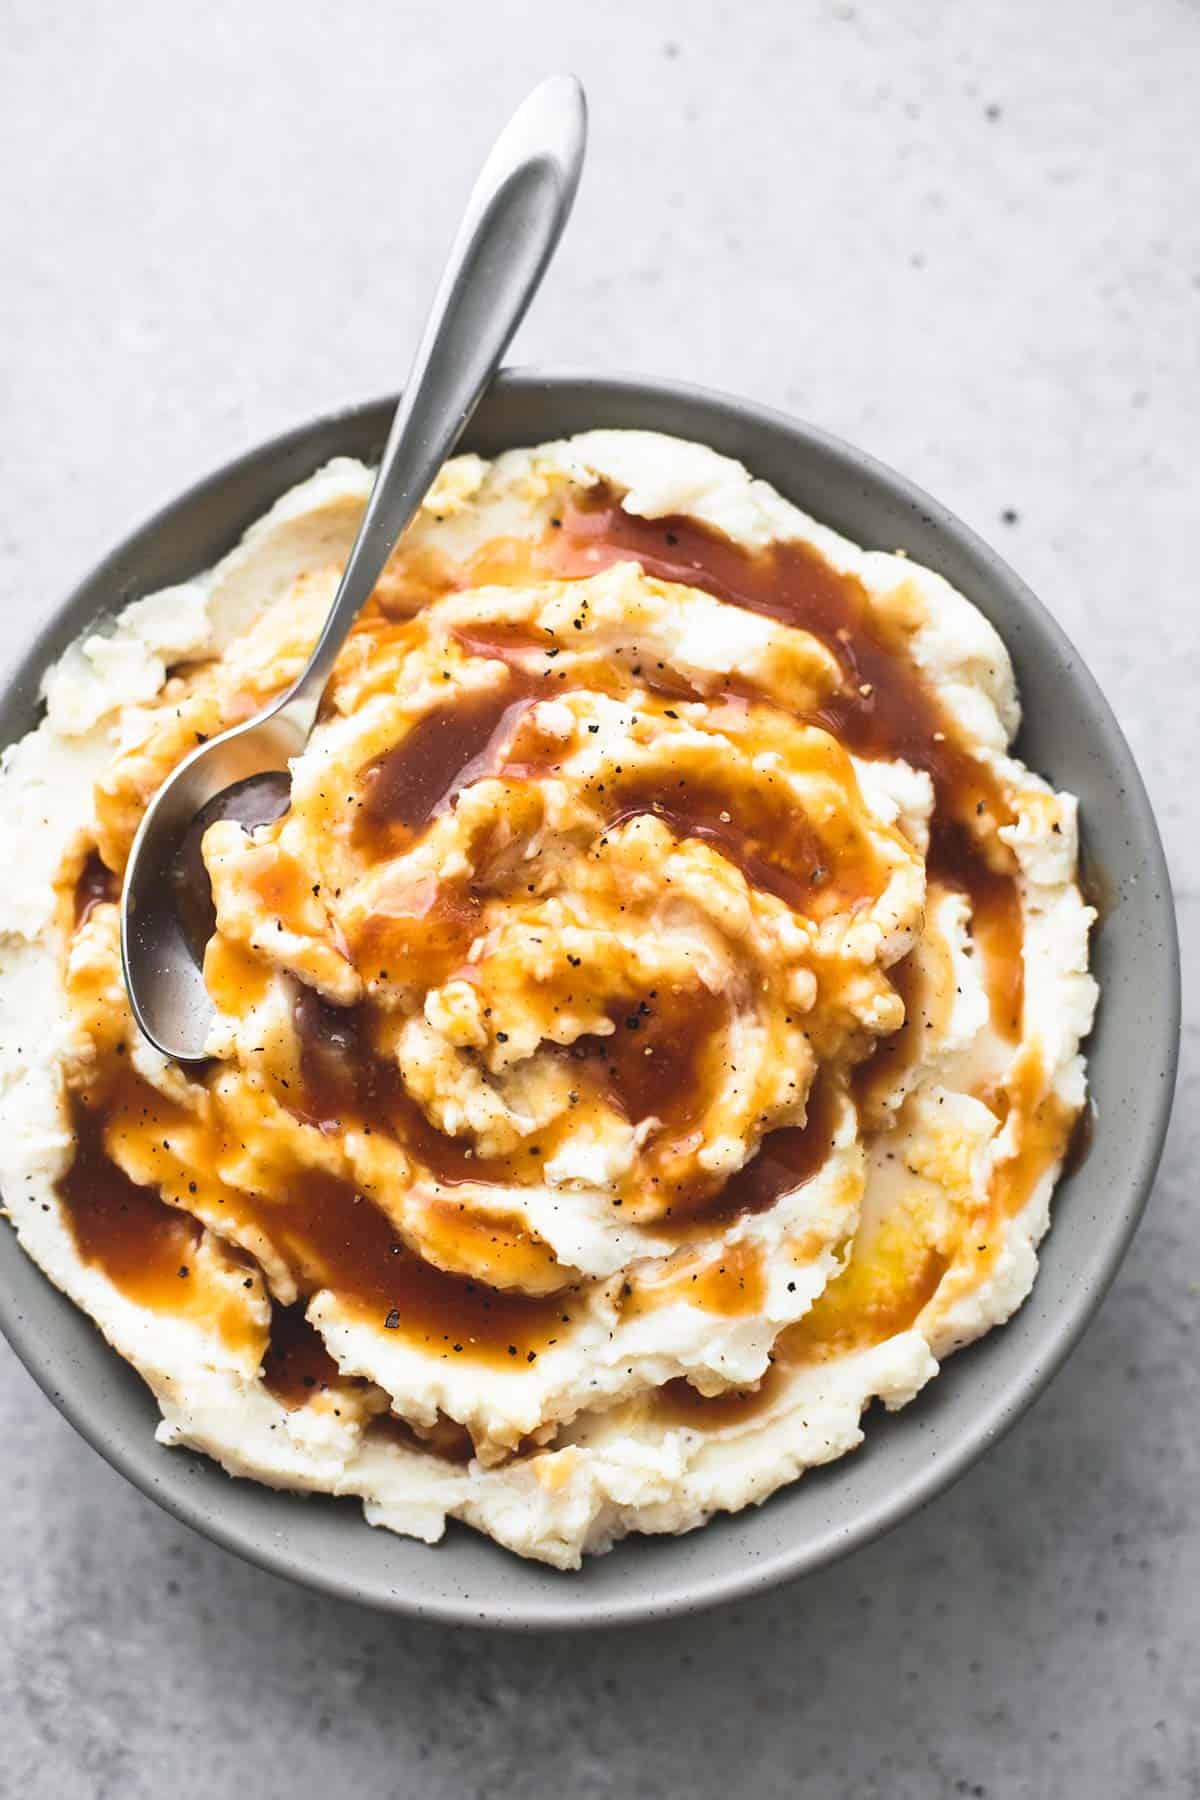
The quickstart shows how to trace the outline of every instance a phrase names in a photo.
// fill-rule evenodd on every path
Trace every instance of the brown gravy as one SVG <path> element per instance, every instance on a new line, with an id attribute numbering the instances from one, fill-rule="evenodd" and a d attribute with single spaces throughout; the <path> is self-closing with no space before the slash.
<path id="1" fill-rule="evenodd" d="M 538 1300 L 494 1290 L 467 1278 L 448 1274 L 418 1260 L 401 1244 L 387 1215 L 371 1199 L 334 1178 L 308 1172 L 289 1195 L 285 1207 L 267 1201 L 262 1220 L 310 1293 L 318 1286 L 328 1287 L 370 1319 L 447 1356 L 462 1356 L 495 1365 L 534 1360 L 570 1319 L 570 1295 Z"/>
<path id="2" fill-rule="evenodd" d="M 404 738 L 367 770 L 363 822 L 368 829 L 398 827 L 403 836 L 417 836 L 437 814 L 449 807 L 460 790 L 499 767 L 500 755 L 522 713 L 532 704 L 543 685 L 511 668 L 506 681 L 433 710 L 418 720 Z"/>
<path id="3" fill-rule="evenodd" d="M 93 849 L 89 854 L 77 879 L 74 891 L 73 904 L 74 925 L 77 930 L 84 925 L 95 908 L 102 904 L 115 903 L 120 897 L 121 885 L 120 878 L 103 863 L 97 851 Z"/>
<path id="4" fill-rule="evenodd" d="M 117 1288 L 128 1298 L 153 1310 L 180 1311 L 182 1285 L 191 1277 L 191 1265 L 202 1227 L 188 1214 L 165 1203 L 152 1187 L 136 1185 L 108 1158 L 103 1141 L 104 1120 L 78 1100 L 72 1106 L 72 1125 L 76 1143 L 75 1158 L 59 1189 L 79 1254 L 86 1263 L 102 1268 Z"/>
<path id="5" fill-rule="evenodd" d="M 659 1118 L 661 1132 L 684 1133 L 703 1114 L 712 1094 L 705 1066 L 711 1049 L 728 1022 L 727 1000 L 701 986 L 686 992 L 653 991 L 643 999 L 612 1007 L 614 1030 L 610 1036 L 586 1036 L 571 1046 L 568 1054 L 595 1075 L 610 1101 L 634 1124 L 653 1116 Z"/>
<path id="6" fill-rule="evenodd" d="M 755 1242 L 739 1241 L 714 1252 L 711 1248 L 684 1252 L 647 1277 L 634 1276 L 624 1286 L 621 1312 L 630 1317 L 656 1310 L 660 1306 L 682 1301 L 715 1315 L 731 1317 L 758 1313 L 767 1299 L 763 1248 Z"/>
<path id="7" fill-rule="evenodd" d="M 462 1466 L 469 1464 L 474 1456 L 474 1444 L 467 1429 L 440 1413 L 433 1427 L 423 1435 L 419 1434 L 407 1422 L 396 1415 L 388 1413 L 374 1419 L 369 1426 L 369 1438 L 390 1442 L 412 1452 L 438 1456 L 446 1461 Z"/>
<path id="8" fill-rule="evenodd" d="M 969 891 L 998 1025 L 1016 1036 L 1022 1004 L 1021 919 L 1011 866 L 999 867 L 995 831 L 1010 815 L 991 773 L 958 744 L 901 643 L 890 643 L 861 586 L 802 544 L 777 545 L 754 555 L 688 518 L 637 520 L 601 492 L 568 511 L 552 543 L 556 573 L 580 577 L 632 557 L 653 577 L 695 585 L 724 601 L 811 631 L 837 659 L 845 680 L 812 718 L 860 756 L 902 757 L 931 775 L 937 800 L 930 872 Z M 256 1211 L 308 1293 L 327 1285 L 388 1328 L 441 1349 L 496 1364 L 534 1360 L 570 1320 L 571 1292 L 541 1299 L 512 1294 L 427 1266 L 402 1245 L 382 1208 L 334 1177 L 308 1172 L 281 1203 L 238 1197 L 250 1218 Z M 566 677 L 553 670 L 534 678 L 511 664 L 507 681 L 474 700 L 435 710 L 368 773 L 363 813 L 366 828 L 411 840 L 472 780 L 497 769 L 525 709 Z M 467 1180 L 514 1180 L 507 1164 L 488 1164 L 434 1130 L 369 1044 L 364 1017 L 305 995 L 297 1005 L 304 1060 L 300 1116 L 325 1129 L 339 1129 L 349 1117 L 380 1118 L 448 1188 Z M 200 1231 L 197 1223 L 126 1179 L 105 1154 L 99 1124 L 78 1107 L 79 1149 L 62 1191 L 84 1260 L 100 1263 L 129 1297 L 174 1311 Z M 714 841 L 759 885 L 804 911 L 820 884 L 821 846 L 800 819 L 721 817 L 720 796 L 693 788 L 682 796 L 631 791 L 617 798 L 612 823 L 653 810 L 681 834 Z M 662 1017 L 630 1011 L 639 1023 L 582 1048 L 600 1066 L 628 1117 L 661 1116 L 673 1130 L 687 1129 L 701 1050 L 720 1029 L 719 1009 L 681 1022 L 664 1006 Z M 817 1081 L 806 1127 L 770 1133 L 754 1159 L 716 1195 L 702 1195 L 705 1223 L 764 1208 L 817 1173 L 829 1152 L 837 1116 L 833 1088 Z M 330 1373 L 290 1316 L 268 1350 L 269 1380 L 281 1394 L 311 1393 Z M 728 1258 L 705 1277 L 713 1310 L 734 1312 L 760 1304 L 761 1270 Z M 114 896 L 114 878 L 92 857 L 76 886 L 76 917 Z M 474 899 L 463 895 L 464 917 L 445 926 L 451 937 L 469 926 Z"/>
<path id="9" fill-rule="evenodd" d="M 753 554 L 698 521 L 678 515 L 649 520 L 628 514 L 601 488 L 586 501 L 568 510 L 555 546 L 557 568 L 564 575 L 590 575 L 621 560 L 636 560 L 651 577 L 697 587 L 732 605 L 808 631 L 825 645 L 843 669 L 844 690 L 827 700 L 814 720 L 862 757 L 900 757 L 928 771 L 948 816 L 969 819 L 979 798 L 1007 824 L 1007 808 L 989 772 L 958 744 L 902 644 L 888 642 L 862 585 L 852 576 L 840 574 L 812 547 L 801 542 L 779 543 Z"/>
<path id="10" fill-rule="evenodd" d="M 1019 901 L 1011 858 L 996 841 L 996 828 L 1011 822 L 1011 811 L 991 772 L 960 745 L 902 642 L 890 642 L 857 578 L 840 574 L 812 547 L 796 541 L 751 553 L 697 521 L 679 515 L 647 520 L 629 514 L 602 488 L 567 512 L 553 548 L 557 570 L 563 576 L 591 575 L 621 560 L 636 560 L 650 577 L 695 586 L 730 604 L 810 632 L 838 659 L 844 684 L 811 718 L 862 758 L 902 758 L 930 775 L 935 790 L 935 824 L 929 871 L 949 884 L 965 887 L 979 911 L 979 931 L 1000 1028 L 1008 1033 L 1019 1016 L 1023 990 Z M 1007 865 L 994 869 L 990 857 Z"/>
<path id="11" fill-rule="evenodd" d="M 162 1200 L 154 1188 L 135 1183 L 110 1159 L 104 1145 L 104 1119 L 75 1096 L 70 1107 L 76 1146 L 75 1160 L 58 1186 L 66 1221 L 82 1261 L 102 1270 L 118 1291 L 137 1305 L 214 1326 L 227 1344 L 236 1351 L 254 1345 L 261 1334 L 227 1290 L 213 1285 L 196 1263 L 204 1228 L 194 1217 Z"/>
<path id="12" fill-rule="evenodd" d="M 499 1364 L 520 1356 L 531 1361 L 569 1319 L 573 1294 L 568 1290 L 544 1299 L 506 1293 L 422 1263 L 403 1245 L 383 1208 L 345 1181 L 322 1171 L 302 1170 L 279 1196 L 265 1197 L 225 1186 L 221 1202 L 231 1226 L 260 1229 L 269 1237 L 305 1297 L 329 1287 L 366 1318 L 444 1351 Z M 119 1289 L 142 1304 L 164 1311 L 189 1311 L 192 1254 L 202 1232 L 193 1216 L 164 1202 L 152 1188 L 135 1185 L 110 1158 L 103 1140 L 103 1124 L 76 1102 L 77 1157 L 61 1186 L 69 1218 L 82 1258 L 101 1267 Z M 113 1108 L 113 1131 L 170 1152 L 174 1132 L 194 1130 L 195 1121 L 134 1077 L 127 1077 Z M 218 1137 L 211 1148 L 191 1144 L 192 1168 L 211 1179 Z M 245 1327 L 231 1318 L 228 1327 L 245 1335 Z"/>
<path id="13" fill-rule="evenodd" d="M 984 982 L 990 1000 L 992 1024 L 1000 1036 L 1013 1043 L 1021 1038 L 1024 999 L 1023 924 L 1018 886 L 1012 875 L 994 871 L 982 857 L 961 823 L 935 818 L 927 864 L 930 878 L 965 892 L 971 904 L 970 936 L 982 953 Z"/>
<path id="14" fill-rule="evenodd" d="M 617 788 L 609 830 L 634 817 L 649 813 L 663 820 L 678 838 L 692 838 L 715 845 L 744 875 L 750 885 L 773 894 L 799 913 L 811 910 L 814 892 L 829 875 L 818 839 L 798 810 L 784 806 L 768 807 L 758 792 L 725 793 L 718 785 L 692 779 L 683 787 L 644 780 Z"/>
<path id="15" fill-rule="evenodd" d="M 652 1404 L 652 1417 L 667 1427 L 681 1427 L 697 1430 L 727 1430 L 752 1421 L 768 1409 L 779 1396 L 783 1384 L 780 1373 L 772 1365 L 756 1388 L 729 1391 L 709 1397 L 702 1395 L 682 1377 L 667 1383 L 655 1393 Z"/>
<path id="16" fill-rule="evenodd" d="M 706 1225 L 734 1218 L 740 1214 L 766 1212 L 784 1193 L 789 1193 L 811 1181 L 823 1167 L 831 1151 L 838 1118 L 838 1098 L 833 1079 L 819 1072 L 809 1095 L 806 1123 L 801 1127 L 783 1128 L 767 1134 L 755 1156 L 725 1184 L 703 1215 Z"/>
<path id="17" fill-rule="evenodd" d="M 902 1074 L 919 1059 L 921 1021 L 917 1005 L 920 982 L 920 971 L 916 952 L 910 952 L 887 970 L 888 980 L 905 1005 L 905 1019 L 899 1030 L 880 1040 L 869 1056 L 854 1069 L 850 1088 L 861 1119 L 867 1125 L 877 1122 L 882 1103 Z"/>
<path id="18" fill-rule="evenodd" d="M 319 1393 L 343 1384 L 339 1369 L 320 1336 L 305 1316 L 305 1302 L 299 1301 L 289 1306 L 273 1305 L 268 1345 L 263 1358 L 262 1370 L 265 1387 L 290 1410 L 305 1405 Z"/>
<path id="19" fill-rule="evenodd" d="M 690 1299 L 708 1313 L 724 1316 L 748 1315 L 760 1312 L 767 1298 L 763 1250 L 757 1243 L 740 1242 L 728 1247 L 717 1260 L 701 1272 L 691 1288 Z"/>
<path id="20" fill-rule="evenodd" d="M 287 1095 L 289 1111 L 324 1131 L 333 1132 L 362 1121 L 387 1131 L 413 1153 L 438 1184 L 451 1187 L 469 1181 L 514 1181 L 520 1178 L 506 1161 L 492 1161 L 475 1155 L 468 1143 L 438 1132 L 406 1091 L 396 1066 L 376 1054 L 370 1042 L 370 1014 L 364 1006 L 341 1008 L 331 1005 L 310 989 L 302 987 L 293 1006 L 301 1048 L 302 1093 Z"/>
<path id="21" fill-rule="evenodd" d="M 219 820 L 231 820 L 249 830 L 283 816 L 290 804 L 290 776 L 281 772 L 269 772 L 248 777 L 213 797 L 192 819 L 172 853 L 168 851 L 161 877 L 171 888 L 184 938 L 196 962 L 202 966 L 207 945 L 216 930 L 216 912 L 201 845 L 209 826 Z"/>

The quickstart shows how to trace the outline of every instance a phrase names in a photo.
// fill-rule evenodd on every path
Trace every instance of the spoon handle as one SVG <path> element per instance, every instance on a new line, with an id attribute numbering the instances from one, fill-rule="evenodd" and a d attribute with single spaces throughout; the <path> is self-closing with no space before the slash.
<path id="1" fill-rule="evenodd" d="M 278 709 L 304 736 L 312 728 L 329 674 L 349 628 L 369 596 L 387 560 L 473 412 L 535 294 L 568 218 L 579 178 L 586 139 L 586 105 L 581 85 L 571 76 L 555 76 L 541 83 L 524 101 L 498 139 L 475 184 L 435 296 L 391 429 L 370 499 L 325 626 L 308 666 Z"/>

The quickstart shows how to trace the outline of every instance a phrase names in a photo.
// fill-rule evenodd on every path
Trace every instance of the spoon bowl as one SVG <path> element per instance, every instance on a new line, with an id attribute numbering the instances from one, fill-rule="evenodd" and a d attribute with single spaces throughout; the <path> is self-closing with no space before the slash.
<path id="1" fill-rule="evenodd" d="M 139 1028 L 161 1052 L 181 1061 L 201 1061 L 214 1012 L 202 974 L 205 917 L 213 911 L 200 849 L 203 830 L 218 817 L 234 817 L 247 829 L 274 821 L 286 809 L 290 792 L 289 762 L 302 751 L 308 734 L 303 722 L 283 704 L 197 747 L 158 792 L 144 816 L 132 848 L 122 895 L 122 954 L 130 1003 Z"/>

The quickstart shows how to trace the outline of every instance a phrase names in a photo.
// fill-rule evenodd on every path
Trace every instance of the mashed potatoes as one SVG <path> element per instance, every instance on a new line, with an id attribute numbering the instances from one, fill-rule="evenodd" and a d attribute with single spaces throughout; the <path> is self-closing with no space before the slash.
<path id="1" fill-rule="evenodd" d="M 314 642 L 369 489 L 368 471 L 343 459 L 292 491 L 209 576 L 139 603 L 72 649 L 46 679 L 47 720 L 7 755 L 0 791 L 0 841 L 14 875 L 0 915 L 0 1180 L 22 1243 L 156 1392 L 162 1441 L 204 1449 L 234 1475 L 361 1498 L 370 1521 L 433 1541 L 456 1516 L 520 1553 L 568 1568 L 629 1532 L 685 1531 L 855 1447 L 869 1401 L 902 1406 L 937 1372 L 938 1359 L 1008 1317 L 1029 1290 L 1055 1179 L 1085 1095 L 1080 1046 L 1095 1004 L 1076 869 L 1075 805 L 1007 754 L 1019 713 L 1006 651 L 979 614 L 939 578 L 897 556 L 859 552 L 712 451 L 650 434 L 597 431 L 560 444 L 448 464 L 344 649 L 283 818 L 250 834 L 221 820 L 203 838 L 216 915 L 203 966 L 216 1011 L 207 1064 L 185 1071 L 154 1052 L 132 1023 L 121 980 L 117 893 L 145 804 L 194 743 L 253 713 L 297 675 Z"/>

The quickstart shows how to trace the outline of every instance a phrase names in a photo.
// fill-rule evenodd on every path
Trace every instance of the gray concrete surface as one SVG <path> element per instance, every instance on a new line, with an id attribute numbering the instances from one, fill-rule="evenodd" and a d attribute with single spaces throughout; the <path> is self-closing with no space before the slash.
<path id="1" fill-rule="evenodd" d="M 902 4 L 608 0 L 606 5 L 297 3 L 49 5 L 0 3 L 0 647 L 6 654 L 115 537 L 219 459 L 308 414 L 397 383 L 457 204 L 490 132 L 533 77 L 569 65 L 588 81 L 595 116 L 590 167 L 564 255 L 518 345 L 522 359 L 646 369 L 737 390 L 817 419 L 910 473 L 1001 546 L 1079 642 L 1131 735 L 1168 840 L 1192 985 L 1200 942 L 1194 766 L 1200 653 L 1196 583 L 1200 202 L 1196 149 L 1200 11 L 1186 0 L 902 0 Z M 585 1641 L 509 1640 L 386 1621 L 253 1573 L 158 1512 L 89 1452 L 1 1353 L 0 1791 L 23 1796 L 480 1796 L 1123 1796 L 1200 1794 L 1197 1485 L 1197 1057 L 1193 1009 L 1172 1138 L 1150 1215 L 1109 1301 L 1066 1371 L 1021 1426 L 954 1490 L 872 1549 L 793 1590 L 695 1621 Z"/>

